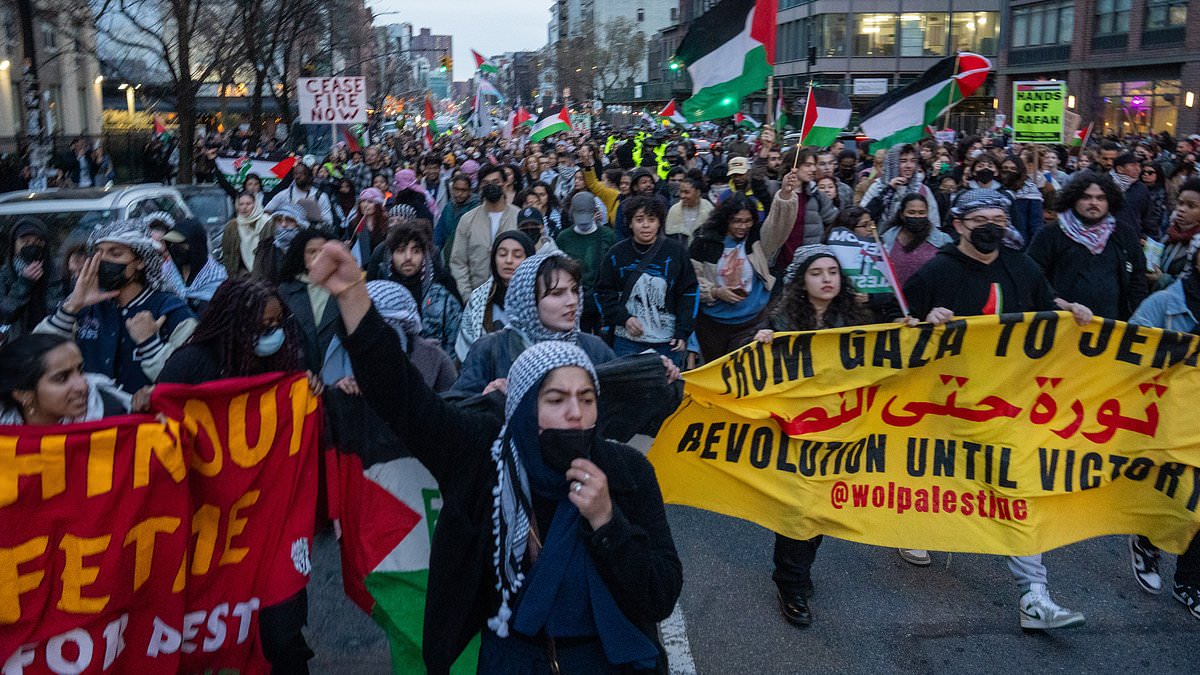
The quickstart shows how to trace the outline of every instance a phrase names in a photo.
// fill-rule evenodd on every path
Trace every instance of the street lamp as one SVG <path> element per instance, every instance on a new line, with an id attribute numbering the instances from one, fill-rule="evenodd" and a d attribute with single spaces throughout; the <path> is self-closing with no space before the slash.
<path id="1" fill-rule="evenodd" d="M 135 89 L 140 88 L 140 84 L 136 86 L 128 83 L 121 83 L 118 87 L 119 90 L 124 90 L 126 95 L 127 111 L 132 116 L 135 112 Z"/>

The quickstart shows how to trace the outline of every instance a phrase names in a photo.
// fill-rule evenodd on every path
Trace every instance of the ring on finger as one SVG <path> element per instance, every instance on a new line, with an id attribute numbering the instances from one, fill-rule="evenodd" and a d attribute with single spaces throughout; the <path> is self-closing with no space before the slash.
<path id="1" fill-rule="evenodd" d="M 586 483 L 590 478 L 590 474 L 586 472 L 584 472 L 580 482 L 582 482 Z"/>
<path id="2" fill-rule="evenodd" d="M 583 484 L 578 481 L 574 481 L 571 485 L 571 490 L 576 493 L 578 493 L 583 489 Z"/>

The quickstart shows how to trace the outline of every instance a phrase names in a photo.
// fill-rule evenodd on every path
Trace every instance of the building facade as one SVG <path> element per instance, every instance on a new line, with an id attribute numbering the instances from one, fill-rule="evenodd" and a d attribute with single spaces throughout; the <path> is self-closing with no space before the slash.
<path id="1" fill-rule="evenodd" d="M 86 5 L 72 9 L 39 5 L 32 20 L 38 73 L 47 130 L 60 137 L 95 136 L 100 134 L 102 123 L 102 77 L 95 53 L 96 27 Z M 22 64 L 24 52 L 20 15 L 15 0 L 0 0 L 0 149 L 13 150 L 16 138 L 26 130 L 26 115 L 21 92 Z"/>
<path id="2" fill-rule="evenodd" d="M 411 35 L 410 48 L 410 53 L 413 60 L 423 59 L 434 69 L 438 68 L 442 57 L 453 57 L 453 38 L 449 35 L 433 35 L 430 28 L 420 28 L 418 34 Z"/>
<path id="3" fill-rule="evenodd" d="M 855 0 L 780 0 L 777 25 L 775 84 L 783 89 L 788 104 L 794 107 L 811 82 L 818 86 L 835 88 L 847 94 L 858 111 L 873 98 L 915 80 L 938 61 L 959 51 L 974 52 L 996 60 L 999 55 L 1003 4 L 1000 0 L 893 0 L 889 1 Z M 990 83 L 956 107 L 948 117 L 947 124 L 952 128 L 971 132 L 991 126 L 994 117 L 993 100 L 995 88 Z M 758 101 L 753 112 L 763 112 Z"/>
<path id="4" fill-rule="evenodd" d="M 1001 112 L 1011 108 L 1011 82 L 1023 80 L 1059 79 L 1068 82 L 1068 104 L 1081 116 L 1082 124 L 1095 123 L 1093 134 L 1122 136 L 1166 132 L 1177 135 L 1200 132 L 1197 95 L 1200 91 L 1200 32 L 1187 30 L 1188 21 L 1200 20 L 1200 1 L 1188 0 L 1013 0 L 1007 9 L 1005 52 L 1000 62 L 998 85 Z"/>

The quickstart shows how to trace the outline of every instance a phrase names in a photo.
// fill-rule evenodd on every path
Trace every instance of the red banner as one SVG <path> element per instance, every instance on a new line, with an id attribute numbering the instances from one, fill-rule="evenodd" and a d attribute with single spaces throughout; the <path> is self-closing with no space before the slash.
<path id="1" fill-rule="evenodd" d="M 158 385 L 151 405 L 161 416 L 129 416 L 76 425 L 48 427 L 0 427 L 0 652 L 2 673 L 199 672 L 266 672 L 258 636 L 258 610 L 293 596 L 307 584 L 317 488 L 316 466 L 321 416 L 303 375 L 270 374 L 196 386 Z"/>

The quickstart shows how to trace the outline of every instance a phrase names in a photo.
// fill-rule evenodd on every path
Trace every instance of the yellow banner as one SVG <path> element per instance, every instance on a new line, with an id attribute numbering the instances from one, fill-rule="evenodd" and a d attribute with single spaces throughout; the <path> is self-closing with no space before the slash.
<path id="1" fill-rule="evenodd" d="M 1199 336 L 1099 319 L 1081 329 L 1064 313 L 1045 312 L 969 318 L 938 326 L 878 325 L 816 332 L 777 334 L 772 345 L 754 343 L 686 375 L 684 403 L 661 429 L 650 452 L 666 500 L 745 519 L 796 539 L 824 534 L 872 545 L 1026 556 L 1099 535 L 1142 533 L 1166 551 L 1183 552 L 1200 525 L 1200 428 Z"/>

